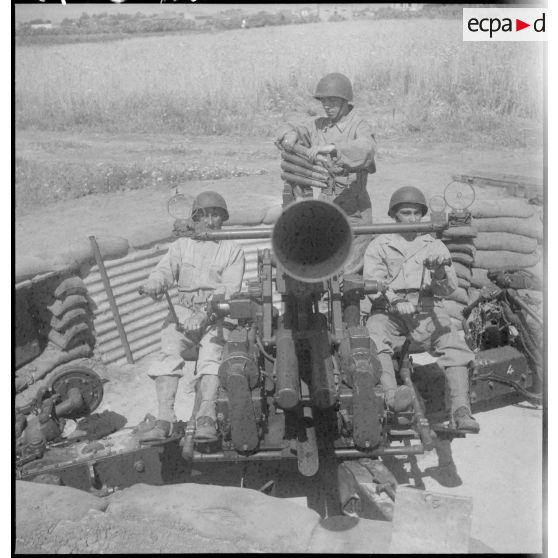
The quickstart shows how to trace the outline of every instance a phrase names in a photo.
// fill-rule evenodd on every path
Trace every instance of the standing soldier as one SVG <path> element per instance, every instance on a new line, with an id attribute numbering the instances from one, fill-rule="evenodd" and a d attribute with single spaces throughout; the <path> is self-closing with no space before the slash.
<path id="1" fill-rule="evenodd" d="M 286 150 L 291 149 L 296 143 L 309 148 L 309 158 L 312 163 L 328 163 L 328 155 L 339 175 L 347 179 L 347 186 L 328 193 L 322 192 L 318 198 L 336 203 L 347 215 L 352 226 L 372 224 L 372 214 L 371 201 L 366 188 L 368 174 L 376 172 L 374 157 L 375 153 L 375 138 L 371 127 L 352 105 L 353 93 L 351 82 L 345 75 L 338 73 L 329 73 L 318 82 L 314 97 L 321 102 L 327 116 L 309 120 L 298 125 L 286 124 L 279 129 L 277 141 Z M 371 238 L 362 235 L 354 237 L 351 253 L 344 269 L 345 274 L 354 273 L 360 270 L 364 251 Z"/>
<path id="2" fill-rule="evenodd" d="M 400 348 L 407 337 L 427 350 L 433 348 L 439 356 L 437 363 L 444 370 L 451 403 L 451 422 L 457 429 L 470 432 L 479 432 L 479 425 L 471 414 L 468 394 L 469 382 L 469 365 L 475 357 L 459 334 L 441 303 L 441 298 L 450 295 L 457 287 L 457 277 L 452 266 L 449 252 L 442 242 L 428 234 L 423 235 L 413 232 L 378 235 L 365 251 L 363 276 L 365 280 L 378 280 L 387 285 L 387 289 L 381 294 L 375 296 L 372 303 L 372 312 L 366 324 L 372 339 L 376 345 L 382 368 L 381 380 L 388 406 L 398 412 L 410 406 L 412 396 L 411 389 L 406 386 L 397 387 L 392 358 L 395 349 Z M 388 214 L 399 223 L 418 223 L 428 211 L 424 195 L 419 189 L 410 186 L 398 189 L 391 197 Z"/>
<path id="3" fill-rule="evenodd" d="M 176 282 L 178 289 L 178 303 L 175 308 L 180 324 L 175 324 L 170 314 L 164 322 L 161 337 L 161 351 L 148 370 L 148 375 L 154 379 L 158 404 L 158 419 L 150 430 L 141 434 L 142 441 L 162 440 L 169 436 L 176 418 L 174 406 L 179 379 L 183 376 L 185 364 L 184 356 L 199 342 L 199 351 L 196 365 L 196 440 L 212 441 L 216 438 L 216 416 L 215 405 L 219 385 L 218 370 L 227 331 L 219 320 L 206 329 L 206 309 L 209 299 L 215 295 L 229 296 L 240 291 L 244 272 L 245 260 L 243 249 L 231 240 L 203 241 L 182 237 L 171 244 L 168 251 L 150 275 L 143 289 L 145 293 L 157 299 Z M 218 230 L 229 217 L 227 206 L 223 197 L 216 192 L 206 191 L 195 197 L 190 218 L 210 230 Z"/>

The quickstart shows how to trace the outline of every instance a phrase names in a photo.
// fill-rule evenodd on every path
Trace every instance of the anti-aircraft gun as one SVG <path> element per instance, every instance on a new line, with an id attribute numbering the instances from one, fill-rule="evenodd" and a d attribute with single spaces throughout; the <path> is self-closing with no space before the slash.
<path id="1" fill-rule="evenodd" d="M 258 276 L 241 292 L 227 299 L 214 297 L 208 306 L 208 319 L 222 318 L 236 321 L 225 342 L 219 373 L 221 387 L 217 404 L 218 441 L 211 444 L 194 444 L 194 420 L 182 425 L 177 434 L 159 445 L 115 444 L 85 456 L 75 446 L 71 459 L 29 463 L 18 471 L 19 479 L 48 474 L 68 485 L 89 490 L 122 488 L 141 481 L 154 484 L 192 481 L 191 471 L 206 464 L 292 462 L 303 477 L 318 478 L 323 491 L 330 491 L 329 505 L 321 513 L 355 513 L 361 504 L 363 478 L 393 498 L 396 481 L 378 457 L 419 454 L 432 447 L 432 432 L 438 428 L 447 435 L 464 436 L 443 426 L 431 425 L 416 388 L 412 410 L 396 413 L 386 409 L 379 381 L 381 370 L 374 345 L 360 319 L 360 300 L 368 293 L 376 293 L 383 287 L 375 282 L 364 282 L 360 276 L 339 276 L 350 251 L 353 234 L 376 234 L 407 231 L 436 232 L 448 227 L 445 215 L 433 213 L 431 221 L 415 224 L 382 224 L 351 228 L 342 210 L 328 202 L 308 199 L 288 204 L 272 228 L 199 231 L 194 234 L 199 239 L 271 238 L 272 248 L 258 252 Z M 414 388 L 406 359 L 399 369 L 403 381 Z M 273 305 L 273 290 L 281 294 L 281 312 Z"/>
<path id="2" fill-rule="evenodd" d="M 245 291 L 225 300 L 213 300 L 210 311 L 216 316 L 227 316 L 239 321 L 226 343 L 219 373 L 223 392 L 218 404 L 218 420 L 225 451 L 248 452 L 257 451 L 283 457 L 292 444 L 295 448 L 301 474 L 315 474 L 319 463 L 318 429 L 327 423 L 326 435 L 338 457 L 402 455 L 423 451 L 420 436 L 412 427 L 413 416 L 403 421 L 384 408 L 383 395 L 377 386 L 381 371 L 375 348 L 365 327 L 360 324 L 359 299 L 382 288 L 375 282 L 364 282 L 357 276 L 339 277 L 339 272 L 349 254 L 353 232 L 345 216 L 337 206 L 323 201 L 305 200 L 288 205 L 271 231 L 272 250 L 261 251 L 258 256 L 259 277 Z M 410 227 L 396 224 L 362 227 L 355 233 L 390 232 Z M 242 231 L 213 231 L 200 235 L 207 239 L 240 238 Z M 443 219 L 413 227 L 425 231 L 441 230 L 444 226 Z M 283 310 L 280 315 L 272 305 L 272 291 L 274 286 L 281 295 Z M 393 443 L 402 439 L 410 443 L 399 445 Z"/>

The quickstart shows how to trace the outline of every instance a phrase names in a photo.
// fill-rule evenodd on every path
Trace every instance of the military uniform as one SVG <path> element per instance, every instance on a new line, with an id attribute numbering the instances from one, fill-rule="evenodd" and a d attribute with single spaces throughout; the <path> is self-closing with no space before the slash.
<path id="1" fill-rule="evenodd" d="M 227 297 L 241 289 L 245 260 L 243 249 L 230 240 L 212 241 L 199 241 L 188 238 L 180 238 L 175 241 L 150 275 L 147 283 L 153 288 L 166 289 L 176 282 L 178 287 L 179 295 L 175 310 L 181 323 L 194 316 L 203 317 L 207 301 L 213 294 L 222 294 Z M 184 359 L 186 353 L 194 344 L 187 339 L 188 335 L 177 331 L 170 314 L 164 322 L 161 334 L 161 350 L 147 371 L 149 376 L 161 382 L 156 383 L 159 405 L 159 419 L 173 423 L 176 419 L 173 406 L 178 380 L 186 371 L 190 377 L 195 373 L 195 380 L 203 386 L 202 393 L 197 412 L 197 417 L 208 417 L 215 420 L 215 402 L 218 386 L 218 372 L 223 348 L 228 332 L 222 325 L 222 321 L 217 321 L 201 338 L 197 362 Z"/>
<path id="2" fill-rule="evenodd" d="M 423 292 L 419 314 L 401 315 L 390 310 L 390 306 L 405 300 L 417 305 L 423 270 L 423 261 L 430 257 L 450 258 L 450 254 L 443 243 L 429 235 L 420 235 L 410 242 L 399 234 L 386 234 L 376 237 L 365 251 L 363 276 L 365 280 L 381 280 L 389 286 L 386 292 L 372 297 L 372 312 L 366 324 L 372 340 L 376 345 L 383 370 L 381 381 L 386 393 L 393 392 L 397 386 L 391 357 L 396 349 L 401 347 L 407 335 L 411 337 L 414 346 L 427 350 L 433 350 L 438 357 L 438 364 L 444 368 L 452 402 L 452 412 L 461 407 L 469 408 L 468 391 L 468 378 L 462 370 L 474 359 L 474 355 L 459 334 L 441 303 L 441 298 L 450 295 L 457 287 L 457 278 L 453 266 L 446 267 L 446 277 L 436 280 L 427 269 L 424 274 Z"/>
<path id="3" fill-rule="evenodd" d="M 231 240 L 211 241 L 199 241 L 188 238 L 180 238 L 171 245 L 168 251 L 150 275 L 148 282 L 156 283 L 163 288 L 169 288 L 176 280 L 179 293 L 178 302 L 174 307 L 181 323 L 195 315 L 204 313 L 207 300 L 214 294 L 223 294 L 227 297 L 241 289 L 245 263 L 243 250 Z M 165 320 L 161 336 L 161 350 L 157 359 L 149 368 L 148 374 L 153 377 L 170 374 L 182 377 L 184 361 L 182 354 L 193 344 L 186 340 L 184 335 L 177 331 L 170 315 Z M 217 376 L 223 343 L 216 336 L 217 324 L 202 337 L 196 369 L 197 375 L 212 374 Z"/>

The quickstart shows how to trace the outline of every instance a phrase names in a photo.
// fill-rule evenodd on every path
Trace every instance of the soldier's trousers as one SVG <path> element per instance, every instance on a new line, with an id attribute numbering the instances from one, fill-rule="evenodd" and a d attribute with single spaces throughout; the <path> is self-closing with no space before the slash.
<path id="1" fill-rule="evenodd" d="M 412 339 L 411 350 L 420 350 L 427 351 L 438 357 L 437 363 L 444 371 L 450 388 L 455 387 L 452 391 L 458 394 L 457 400 L 453 401 L 457 409 L 461 405 L 469 406 L 467 386 L 460 378 L 453 378 L 448 376 L 458 372 L 458 367 L 466 367 L 474 358 L 474 354 L 468 347 L 458 332 L 444 308 L 438 302 L 434 304 L 417 315 L 403 316 L 380 310 L 373 311 L 366 324 L 369 333 L 376 346 L 383 370 L 381 380 L 382 385 L 386 391 L 394 390 L 397 386 L 393 365 L 391 360 L 395 350 L 400 349 L 408 336 Z"/>
<path id="2" fill-rule="evenodd" d="M 218 322 L 201 337 L 197 361 L 192 359 L 189 355 L 192 345 L 183 333 L 177 331 L 174 323 L 169 313 L 164 323 L 161 333 L 161 350 L 148 369 L 147 374 L 153 378 L 164 375 L 172 375 L 181 377 L 185 375 L 190 376 L 195 375 L 197 379 L 203 375 L 217 375 L 225 342 L 228 336 L 228 330 L 222 327 L 222 323 Z M 175 304 L 175 310 L 181 323 L 194 315 L 194 310 Z"/>

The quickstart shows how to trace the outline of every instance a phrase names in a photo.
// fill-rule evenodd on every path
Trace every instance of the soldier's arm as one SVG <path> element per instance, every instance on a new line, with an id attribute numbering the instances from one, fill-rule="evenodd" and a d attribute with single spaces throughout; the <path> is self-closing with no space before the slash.
<path id="1" fill-rule="evenodd" d="M 361 121 L 357 126 L 355 139 L 345 140 L 346 141 L 337 140 L 335 143 L 336 156 L 335 160 L 337 164 L 346 168 L 351 171 L 364 170 L 373 174 L 376 170 L 375 161 L 376 143 L 373 131 L 370 125 L 366 121 Z"/>
<path id="2" fill-rule="evenodd" d="M 235 246 L 232 252 L 228 265 L 224 270 L 222 274 L 222 284 L 215 290 L 214 294 L 223 294 L 226 298 L 241 290 L 245 266 L 245 258 L 244 251 L 239 246 Z"/>
<path id="3" fill-rule="evenodd" d="M 178 241 L 175 241 L 151 273 L 146 284 L 161 291 L 170 288 L 178 278 L 180 263 L 180 251 Z"/>
<path id="4" fill-rule="evenodd" d="M 444 266 L 431 271 L 431 287 L 433 294 L 435 294 L 443 297 L 448 296 L 456 290 L 458 286 L 458 282 L 455 270 L 453 266 Z M 433 248 L 430 253 L 430 257 L 438 257 L 442 259 L 447 259 L 451 260 L 451 256 L 448 249 L 441 241 L 433 242 Z"/>
<path id="5" fill-rule="evenodd" d="M 291 146 L 299 142 L 303 147 L 308 147 L 312 145 L 312 131 L 315 127 L 313 120 L 308 120 L 299 124 L 287 123 L 283 124 L 278 130 L 276 134 L 276 141 L 280 143 L 285 142 Z"/>
<path id="6" fill-rule="evenodd" d="M 387 283 L 389 280 L 388 270 L 384 260 L 384 251 L 378 240 L 379 237 L 371 241 L 364 254 L 363 280 L 374 280 Z M 383 293 L 379 293 L 369 296 L 373 300 L 383 296 L 392 304 L 396 303 L 400 297 L 389 287 Z"/>

